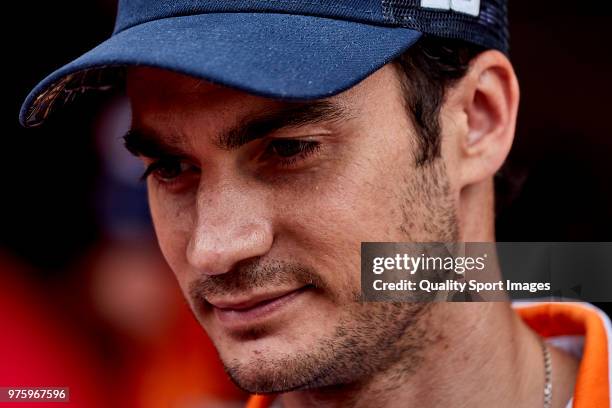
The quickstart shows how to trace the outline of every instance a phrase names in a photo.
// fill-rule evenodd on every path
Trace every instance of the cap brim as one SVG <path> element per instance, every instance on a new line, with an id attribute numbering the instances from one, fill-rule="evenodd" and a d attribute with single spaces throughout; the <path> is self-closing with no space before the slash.
<path id="1" fill-rule="evenodd" d="M 211 13 L 154 20 L 127 29 L 115 35 L 84 55 L 53 73 L 36 86 L 26 99 L 20 113 L 20 122 L 26 126 L 35 126 L 43 122 L 51 111 L 77 95 L 93 88 L 102 89 L 113 85 L 113 79 L 105 78 L 103 72 L 110 67 L 147 66 L 170 70 L 266 97 L 293 100 L 308 100 L 329 97 L 350 88 L 394 58 L 417 41 L 422 33 L 404 28 L 379 26 L 356 22 L 300 15 L 261 13 Z"/>

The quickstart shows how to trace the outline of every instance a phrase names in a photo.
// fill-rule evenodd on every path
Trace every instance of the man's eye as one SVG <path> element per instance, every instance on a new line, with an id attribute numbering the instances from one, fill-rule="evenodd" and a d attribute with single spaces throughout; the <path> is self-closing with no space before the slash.
<path id="1" fill-rule="evenodd" d="M 275 158 L 279 160 L 281 165 L 288 166 L 293 164 L 300 159 L 304 159 L 317 151 L 320 147 L 320 142 L 291 139 L 279 139 L 277 140 L 272 140 L 267 147 L 265 156 L 269 158 Z"/>
<path id="2" fill-rule="evenodd" d="M 199 171 L 195 166 L 183 160 L 177 159 L 161 159 L 154 162 L 149 165 L 142 177 L 144 181 L 149 175 L 153 175 L 157 179 L 163 182 L 170 182 L 187 172 L 195 172 Z"/>
<path id="3" fill-rule="evenodd" d="M 306 151 L 310 148 L 317 145 L 315 143 L 306 141 L 298 140 L 275 140 L 270 143 L 269 148 L 273 153 L 280 157 L 284 158 L 288 158 L 297 155 Z"/>

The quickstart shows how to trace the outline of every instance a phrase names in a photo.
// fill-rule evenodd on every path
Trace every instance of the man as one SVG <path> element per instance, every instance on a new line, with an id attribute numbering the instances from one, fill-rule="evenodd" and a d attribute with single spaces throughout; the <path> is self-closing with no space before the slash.
<path id="1" fill-rule="evenodd" d="M 111 39 L 44 80 L 27 99 L 20 118 L 25 125 L 39 125 L 55 107 L 92 88 L 103 89 L 125 82 L 133 113 L 132 129 L 126 137 L 126 147 L 145 162 L 150 206 L 160 246 L 195 314 L 212 339 L 229 374 L 238 386 L 257 395 L 249 402 L 253 408 L 275 403 L 285 406 L 428 407 L 440 406 L 555 407 L 583 407 L 610 406 L 607 320 L 587 306 L 546 304 L 514 310 L 506 303 L 370 303 L 360 301 L 360 242 L 494 242 L 493 177 L 505 160 L 513 141 L 519 98 L 517 79 L 507 56 L 506 4 L 503 0 L 341 1 L 332 2 L 256 1 L 200 1 L 151 2 L 121 1 L 115 32 Z M 583 359 L 552 345 L 551 337 L 583 334 L 585 343 Z"/>

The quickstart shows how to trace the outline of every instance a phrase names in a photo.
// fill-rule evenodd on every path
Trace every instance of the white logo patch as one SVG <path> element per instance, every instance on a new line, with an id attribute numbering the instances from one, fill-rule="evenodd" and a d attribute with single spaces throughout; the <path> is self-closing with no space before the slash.
<path id="1" fill-rule="evenodd" d="M 468 14 L 474 16 L 478 16 L 480 12 L 480 0 L 421 0 L 421 6 L 425 8 L 431 8 L 441 10 L 452 10 L 461 13 Z"/>

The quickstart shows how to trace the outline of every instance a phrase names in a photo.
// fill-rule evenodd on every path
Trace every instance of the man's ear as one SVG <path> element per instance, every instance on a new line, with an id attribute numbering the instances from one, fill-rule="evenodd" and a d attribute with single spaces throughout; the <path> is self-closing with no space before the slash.
<path id="1" fill-rule="evenodd" d="M 467 74 L 451 91 L 449 97 L 453 111 L 457 113 L 452 120 L 457 128 L 458 139 L 454 145 L 459 173 L 458 175 L 460 187 L 471 185 L 492 177 L 502 166 L 508 155 L 514 138 L 520 94 L 518 83 L 513 67 L 505 55 L 497 51 L 488 51 L 481 54 L 474 59 Z M 456 123 L 457 118 L 462 123 Z"/>

